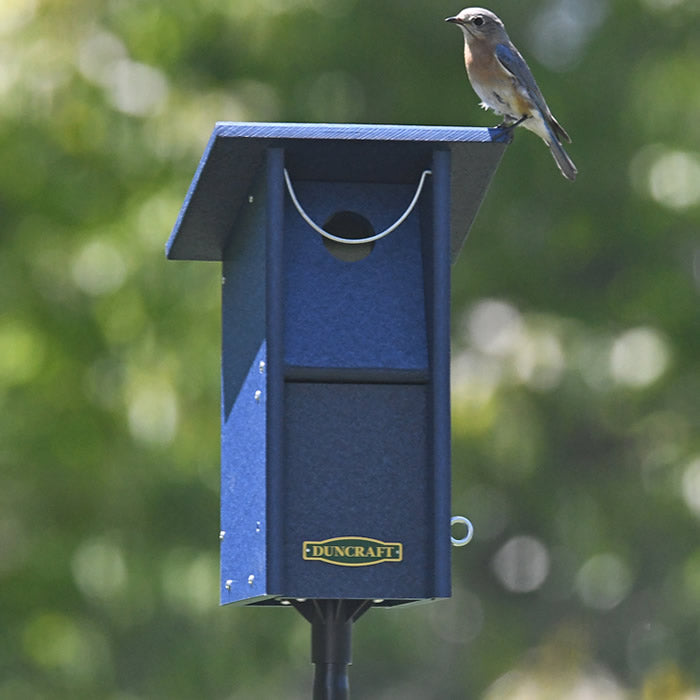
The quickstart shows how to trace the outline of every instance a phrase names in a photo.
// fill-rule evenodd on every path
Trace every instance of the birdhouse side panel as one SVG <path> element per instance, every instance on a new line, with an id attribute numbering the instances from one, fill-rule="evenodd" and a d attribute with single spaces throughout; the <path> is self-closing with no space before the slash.
<path id="1" fill-rule="evenodd" d="M 222 401 L 223 421 L 227 417 L 261 345 L 266 339 L 266 217 L 267 197 L 264 177 L 260 177 L 243 206 L 224 253 L 222 268 Z"/>
<path id="2" fill-rule="evenodd" d="M 267 298 L 266 283 L 266 180 L 261 176 L 243 205 L 224 253 L 222 287 L 221 519 L 221 604 L 257 598 L 267 593 L 267 440 L 268 404 L 267 400 L 268 352 L 266 321 Z"/>
<path id="3" fill-rule="evenodd" d="M 267 593 L 267 565 L 266 552 L 267 522 L 266 503 L 267 499 L 266 458 L 266 413 L 267 405 L 265 383 L 266 344 L 263 343 L 252 363 L 233 406 L 223 422 L 221 437 L 221 604 L 258 597 Z"/>

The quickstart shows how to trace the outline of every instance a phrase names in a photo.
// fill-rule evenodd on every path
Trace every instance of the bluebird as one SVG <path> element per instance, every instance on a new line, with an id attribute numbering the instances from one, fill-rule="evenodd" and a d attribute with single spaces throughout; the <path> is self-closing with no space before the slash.
<path id="1" fill-rule="evenodd" d="M 467 73 L 473 89 L 482 100 L 481 105 L 484 109 L 491 109 L 505 118 L 500 127 L 511 128 L 521 125 L 538 135 L 547 145 L 563 176 L 573 181 L 578 173 L 576 167 L 562 146 L 562 141 L 572 142 L 569 135 L 553 116 L 527 64 L 508 36 L 503 23 L 493 12 L 483 8 L 472 7 L 464 9 L 455 17 L 448 17 L 445 21 L 457 24 L 463 32 L 465 40 L 464 54 Z"/>

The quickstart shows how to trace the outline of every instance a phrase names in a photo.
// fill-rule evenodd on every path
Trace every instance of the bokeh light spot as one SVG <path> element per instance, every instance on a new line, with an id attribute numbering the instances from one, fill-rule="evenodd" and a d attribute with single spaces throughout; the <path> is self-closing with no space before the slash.
<path id="1" fill-rule="evenodd" d="M 24 651 L 33 664 L 44 669 L 61 671 L 66 677 L 87 679 L 96 676 L 109 662 L 109 650 L 105 639 L 97 630 L 59 612 L 52 611 L 39 613 L 30 619 L 24 627 L 22 639 Z"/>
<path id="2" fill-rule="evenodd" d="M 530 670 L 511 670 L 496 680 L 488 689 L 482 700 L 628 700 L 628 694 L 606 669 L 594 667 L 588 671 L 575 674 L 556 672 L 562 669 L 553 669 L 553 672 L 547 673 Z"/>
<path id="3" fill-rule="evenodd" d="M 700 457 L 696 457 L 690 461 L 683 471 L 682 480 L 682 495 L 685 502 L 688 507 L 696 516 L 700 517 Z"/>
<path id="4" fill-rule="evenodd" d="M 127 272 L 126 263 L 121 253 L 109 242 L 98 240 L 92 240 L 82 247 L 73 260 L 71 268 L 72 277 L 77 287 L 88 294 L 95 296 L 113 292 L 123 285 Z"/>
<path id="5" fill-rule="evenodd" d="M 33 328 L 19 319 L 8 317 L 0 317 L 0 384 L 10 385 L 26 383 L 35 378 L 41 368 L 45 354 L 44 342 L 40 334 Z"/>
<path id="6" fill-rule="evenodd" d="M 611 553 L 600 553 L 587 560 L 578 572 L 576 579 L 576 589 L 584 604 L 592 608 L 600 610 L 609 610 L 618 605 L 629 593 L 632 583 L 632 576 L 629 568 L 619 556 Z"/>
<path id="7" fill-rule="evenodd" d="M 16 31 L 31 21 L 36 12 L 37 6 L 37 0 L 4 0 L 0 5 L 0 35 L 7 34 L 11 32 Z"/>
<path id="8" fill-rule="evenodd" d="M 118 110 L 131 116 L 147 116 L 160 111 L 168 96 L 169 90 L 168 80 L 163 72 L 155 67 L 131 60 L 123 43 L 117 36 L 105 31 L 96 31 L 90 35 L 80 44 L 77 57 L 77 67 L 85 78 L 101 86 L 106 92 L 111 103 Z"/>
<path id="9" fill-rule="evenodd" d="M 124 113 L 135 116 L 145 116 L 160 110 L 168 95 L 168 83 L 162 71 L 148 65 L 127 59 L 122 59 L 113 64 L 108 83 L 110 99 L 115 108 Z"/>
<path id="10" fill-rule="evenodd" d="M 178 418 L 177 402 L 175 393 L 170 385 L 162 381 L 146 382 L 134 388 L 128 404 L 128 419 L 130 431 L 133 437 L 142 442 L 157 445 L 164 445 L 170 443 L 174 436 Z"/>
<path id="11" fill-rule="evenodd" d="M 108 83 L 110 70 L 116 62 L 127 57 L 127 51 L 122 41 L 114 35 L 105 31 L 95 31 L 79 44 L 77 59 L 77 65 L 80 72 L 83 76 L 92 82 L 104 86 Z"/>
<path id="12" fill-rule="evenodd" d="M 106 538 L 93 538 L 82 543 L 73 555 L 71 564 L 74 579 L 79 589 L 86 595 L 93 598 L 106 600 L 112 598 L 123 590 L 127 579 L 127 571 L 122 552 L 118 546 Z"/>
<path id="13" fill-rule="evenodd" d="M 613 343 L 610 356 L 610 369 L 613 379 L 620 384 L 636 388 L 643 388 L 655 382 L 666 370 L 669 362 L 669 352 L 668 345 L 659 332 L 652 328 L 646 327 L 640 327 L 623 332 Z"/>
<path id="14" fill-rule="evenodd" d="M 174 550 L 167 556 L 162 568 L 161 575 L 164 592 L 167 601 L 173 609 L 182 610 L 196 615 L 216 609 L 216 600 L 219 584 L 219 566 L 218 557 L 209 553 L 198 553 L 183 549 Z"/>
<path id="15" fill-rule="evenodd" d="M 467 318 L 467 330 L 471 343 L 482 352 L 488 355 L 501 356 L 511 353 L 516 346 L 522 334 L 523 324 L 521 315 L 515 307 L 506 302 L 493 299 L 486 299 L 479 302 L 472 307 Z"/>
<path id="16" fill-rule="evenodd" d="M 578 59 L 593 32 L 603 21 L 608 12 L 608 0 L 558 0 L 545 4 L 543 10 L 536 14 L 531 26 L 534 43 L 533 49 L 537 59 L 553 70 L 565 70 Z"/>
<path id="17" fill-rule="evenodd" d="M 651 166 L 648 173 L 648 186 L 649 192 L 653 199 L 664 206 L 677 210 L 681 210 L 697 204 L 700 200 L 700 157 L 695 153 L 680 151 L 665 151 Z"/>
<path id="18" fill-rule="evenodd" d="M 526 593 L 534 591 L 541 587 L 549 574 L 550 566 L 550 558 L 546 547 L 540 540 L 531 536 L 524 535 L 511 538 L 498 550 L 493 559 L 493 569 L 500 583 L 508 590 L 517 593 Z"/>
<path id="19" fill-rule="evenodd" d="M 561 343 L 554 333 L 544 330 L 536 330 L 528 328 L 518 345 L 514 360 L 515 371 L 519 379 L 535 390 L 547 391 L 556 387 L 565 368 L 565 358 Z"/>

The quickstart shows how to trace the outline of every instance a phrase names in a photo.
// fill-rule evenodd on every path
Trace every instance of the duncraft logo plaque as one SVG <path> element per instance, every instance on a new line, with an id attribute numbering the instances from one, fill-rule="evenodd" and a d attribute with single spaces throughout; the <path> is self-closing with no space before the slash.
<path id="1" fill-rule="evenodd" d="M 363 537 L 337 537 L 319 541 L 303 541 L 303 560 L 320 561 L 330 564 L 341 566 L 367 566 L 390 562 L 401 562 L 403 558 L 403 543 L 385 542 L 375 539 Z"/>

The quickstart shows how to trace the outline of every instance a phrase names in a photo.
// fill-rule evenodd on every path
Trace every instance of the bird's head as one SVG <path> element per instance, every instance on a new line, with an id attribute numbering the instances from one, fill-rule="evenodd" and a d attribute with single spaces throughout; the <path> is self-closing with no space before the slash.
<path id="1" fill-rule="evenodd" d="M 457 16 L 447 17 L 445 21 L 457 24 L 462 30 L 468 40 L 471 36 L 476 39 L 498 37 L 505 33 L 503 22 L 492 12 L 484 8 L 476 7 L 464 8 Z"/>

